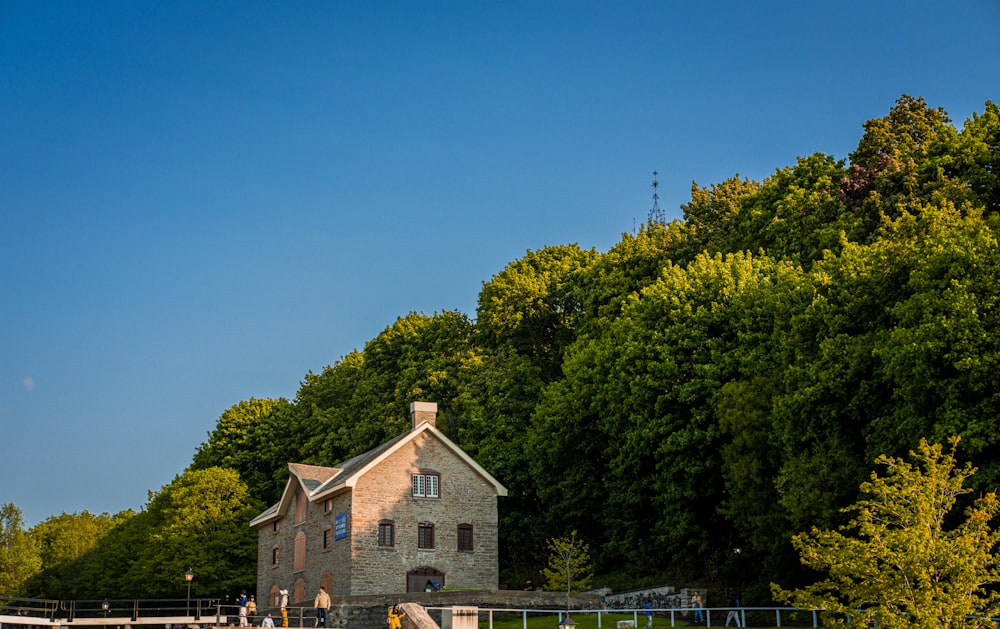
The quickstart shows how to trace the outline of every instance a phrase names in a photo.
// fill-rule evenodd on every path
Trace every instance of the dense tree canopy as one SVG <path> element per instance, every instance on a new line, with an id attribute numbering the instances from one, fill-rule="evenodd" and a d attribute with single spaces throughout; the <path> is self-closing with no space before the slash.
<path id="1" fill-rule="evenodd" d="M 499 503 L 501 575 L 509 584 L 538 577 L 547 553 L 546 540 L 575 532 L 591 548 L 598 583 L 630 586 L 635 578 L 723 587 L 733 582 L 733 554 L 738 547 L 748 603 L 769 598 L 768 581 L 803 584 L 816 575 L 801 568 L 790 540 L 798 531 L 841 526 L 874 457 L 905 455 L 924 437 L 936 442 L 961 434 L 964 454 L 980 466 L 969 487 L 990 492 L 1000 480 L 1000 250 L 1000 109 L 990 100 L 958 130 L 943 110 L 904 94 L 883 117 L 864 122 L 861 140 L 846 160 L 815 151 L 759 182 L 739 177 L 692 189 L 681 220 L 665 225 L 649 223 L 602 253 L 564 244 L 527 252 L 482 285 L 475 320 L 457 311 L 403 314 L 362 347 L 303 379 L 294 400 L 248 399 L 225 410 L 183 476 L 155 494 L 143 511 L 110 517 L 81 514 L 53 519 L 33 533 L 32 543 L 42 543 L 41 570 L 27 585 L 33 594 L 53 590 L 55 575 L 70 575 L 60 591 L 101 596 L 175 592 L 183 563 L 198 562 L 198 587 L 215 594 L 252 580 L 254 534 L 245 525 L 255 510 L 279 499 L 289 461 L 332 466 L 408 429 L 407 406 L 416 399 L 439 403 L 438 426 L 510 489 Z M 94 548 L 77 547 L 64 528 L 73 522 L 96 527 Z M 210 496 L 216 506 L 209 520 L 197 520 L 191 505 Z M 122 574 L 97 574 L 98 564 L 122 566 Z M 181 536 L 199 541 L 196 553 L 182 547 Z M 162 567 L 155 570 L 133 561 L 137 556 Z"/>

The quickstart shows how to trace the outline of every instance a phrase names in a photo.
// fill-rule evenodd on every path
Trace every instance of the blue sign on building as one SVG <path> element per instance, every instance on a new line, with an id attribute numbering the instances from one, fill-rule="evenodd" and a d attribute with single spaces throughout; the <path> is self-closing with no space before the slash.
<path id="1" fill-rule="evenodd" d="M 347 512 L 342 512 L 335 515 L 334 540 L 340 540 L 347 537 Z"/>

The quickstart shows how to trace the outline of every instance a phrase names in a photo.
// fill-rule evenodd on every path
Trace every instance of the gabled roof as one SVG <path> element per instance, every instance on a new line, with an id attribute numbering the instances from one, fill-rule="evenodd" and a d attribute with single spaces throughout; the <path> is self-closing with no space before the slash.
<path id="1" fill-rule="evenodd" d="M 358 479 L 396 451 L 425 432 L 429 433 L 491 485 L 498 496 L 507 496 L 507 489 L 466 453 L 431 424 L 423 421 L 419 426 L 345 462 L 336 467 L 327 467 L 293 463 L 288 463 L 290 474 L 281 500 L 251 520 L 250 526 L 255 527 L 271 521 L 287 513 L 296 490 L 296 484 L 301 486 L 311 503 L 353 488 Z"/>

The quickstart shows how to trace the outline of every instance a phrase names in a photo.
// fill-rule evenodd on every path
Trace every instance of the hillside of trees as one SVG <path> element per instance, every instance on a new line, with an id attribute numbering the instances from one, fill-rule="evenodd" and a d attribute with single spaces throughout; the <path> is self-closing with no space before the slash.
<path id="1" fill-rule="evenodd" d="M 989 101 L 958 129 L 941 109 L 904 94 L 883 118 L 868 120 L 856 150 L 843 159 L 816 152 L 758 182 L 738 176 L 704 187 L 694 183 L 681 220 L 664 225 L 649 223 L 604 253 L 565 244 L 528 252 L 482 285 L 475 317 L 456 311 L 406 314 L 365 345 L 317 373 L 307 372 L 294 399 L 245 399 L 224 412 L 186 471 L 151 496 L 144 510 L 111 515 L 67 514 L 50 518 L 19 537 L 31 564 L 0 589 L 45 597 L 81 598 L 183 595 L 182 572 L 191 565 L 198 574 L 193 595 L 218 595 L 254 585 L 257 540 L 247 520 L 281 496 L 289 461 L 332 466 L 408 429 L 408 403 L 423 399 L 439 403 L 439 427 L 511 490 L 500 502 L 501 576 L 514 587 L 546 565 L 546 539 L 573 531 L 591 548 L 597 584 L 623 588 L 655 583 L 727 585 L 740 581 L 748 603 L 768 601 L 770 581 L 792 587 L 815 578 L 802 569 L 790 539 L 801 530 L 837 527 L 879 455 L 903 456 L 924 438 L 936 443 L 961 435 L 961 456 L 978 466 L 971 493 L 996 489 L 1000 475 L 1000 107 Z M 0 530 L 4 543 L 20 529 L 16 507 L 5 505 Z"/>

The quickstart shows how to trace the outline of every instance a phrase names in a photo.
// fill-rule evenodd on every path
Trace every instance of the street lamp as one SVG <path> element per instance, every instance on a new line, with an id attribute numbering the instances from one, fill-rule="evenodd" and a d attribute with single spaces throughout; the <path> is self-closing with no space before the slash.
<path id="1" fill-rule="evenodd" d="M 193 579 L 194 575 L 193 571 L 190 567 L 185 573 L 185 579 L 187 583 L 187 596 L 186 615 L 190 615 L 190 601 L 191 583 Z"/>
<path id="2" fill-rule="evenodd" d="M 737 598 L 742 600 L 742 584 L 741 565 L 740 561 L 742 549 L 739 547 L 735 547 L 734 552 L 736 561 L 737 577 Z"/>
<path id="3" fill-rule="evenodd" d="M 103 612 L 105 619 L 106 619 L 110 609 L 110 604 L 108 600 L 104 600 L 101 604 L 101 608 Z"/>

